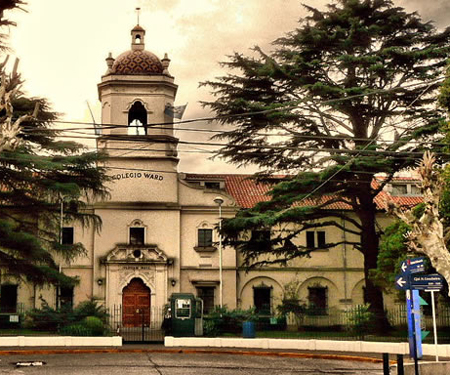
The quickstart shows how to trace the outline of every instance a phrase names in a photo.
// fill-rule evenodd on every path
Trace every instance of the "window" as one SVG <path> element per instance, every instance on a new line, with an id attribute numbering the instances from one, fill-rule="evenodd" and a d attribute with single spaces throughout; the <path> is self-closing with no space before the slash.
<path id="1" fill-rule="evenodd" d="M 205 182 L 205 188 L 210 189 L 220 190 L 220 182 Z"/>
<path id="2" fill-rule="evenodd" d="M 270 315 L 271 313 L 271 287 L 267 287 L 263 286 L 265 287 L 255 287 L 253 288 L 254 300 L 254 304 L 256 312 L 263 315 Z"/>
<path id="3" fill-rule="evenodd" d="M 268 251 L 271 250 L 271 244 L 270 239 L 271 235 L 270 230 L 254 230 L 256 231 L 252 231 L 251 240 L 250 240 L 253 244 L 258 246 L 260 249 Z"/>
<path id="4" fill-rule="evenodd" d="M 212 229 L 198 229 L 198 247 L 211 247 L 212 245 Z"/>
<path id="5" fill-rule="evenodd" d="M 308 300 L 309 306 L 313 311 L 316 315 L 323 315 L 327 314 L 328 302 L 327 297 L 328 299 L 327 287 L 316 286 L 318 287 L 308 287 Z"/>
<path id="6" fill-rule="evenodd" d="M 315 232 L 313 231 L 307 231 L 306 234 L 306 246 L 309 248 L 315 248 Z"/>
<path id="7" fill-rule="evenodd" d="M 419 187 L 414 183 L 412 182 L 410 183 L 393 183 L 391 186 L 391 195 L 396 196 L 412 195 L 415 196 L 420 195 L 422 194 Z"/>
<path id="8" fill-rule="evenodd" d="M 214 300 L 215 302 L 215 287 L 211 287 L 210 286 L 206 287 L 197 287 L 197 296 L 203 300 L 203 310 L 204 314 L 208 314 L 212 312 L 214 308 L 215 305 Z"/>
<path id="9" fill-rule="evenodd" d="M 178 318 L 190 318 L 191 316 L 191 300 L 189 299 L 176 299 L 175 302 L 175 317 Z"/>
<path id="10" fill-rule="evenodd" d="M 317 238 L 317 247 L 324 247 L 326 245 L 325 236 L 325 232 L 323 231 L 318 231 L 316 232 Z"/>
<path id="11" fill-rule="evenodd" d="M 143 245 L 145 242 L 145 228 L 141 227 L 130 227 L 129 230 L 129 243 L 132 245 Z"/>
<path id="12" fill-rule="evenodd" d="M 63 227 L 62 230 L 62 244 L 65 245 L 70 245 L 74 244 L 74 228 L 72 227 Z"/>
<path id="13" fill-rule="evenodd" d="M 0 292 L 0 313 L 15 313 L 17 310 L 17 291 L 18 285 L 1 285 Z"/>
<path id="14" fill-rule="evenodd" d="M 74 291 L 73 287 L 61 287 L 59 291 L 60 292 L 59 299 L 60 303 L 60 307 L 65 307 L 65 306 L 69 307 L 73 307 L 73 301 Z"/>
<path id="15" fill-rule="evenodd" d="M 405 184 L 393 184 L 392 186 L 392 190 L 391 194 L 396 196 L 401 195 L 407 195 L 407 185 Z"/>
<path id="16" fill-rule="evenodd" d="M 306 244 L 307 248 L 313 249 L 318 248 L 323 248 L 326 244 L 326 242 L 325 231 L 307 231 L 306 234 Z"/>
<path id="17" fill-rule="evenodd" d="M 419 187 L 415 185 L 411 185 L 410 188 L 411 186 L 411 195 L 420 195 L 422 194 L 420 189 Z"/>

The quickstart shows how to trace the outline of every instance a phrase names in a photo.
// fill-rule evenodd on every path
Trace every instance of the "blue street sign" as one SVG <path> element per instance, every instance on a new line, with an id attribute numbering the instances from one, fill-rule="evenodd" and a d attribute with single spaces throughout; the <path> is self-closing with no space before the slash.
<path id="1" fill-rule="evenodd" d="M 419 292 L 418 290 L 414 290 L 412 291 L 413 299 L 413 308 L 414 318 L 416 343 L 417 353 L 417 358 L 422 358 L 423 354 L 422 353 L 422 335 L 421 318 L 420 307 Z"/>
<path id="2" fill-rule="evenodd" d="M 424 258 L 422 257 L 418 257 L 420 258 L 416 258 L 408 259 L 402 262 L 401 267 L 402 274 L 413 273 L 417 273 L 424 272 Z"/>
<path id="3" fill-rule="evenodd" d="M 443 278 L 441 275 L 437 274 L 431 274 L 427 275 L 423 275 L 413 276 L 411 278 L 411 286 L 413 289 L 422 290 L 441 290 L 443 286 Z"/>
<path id="4" fill-rule="evenodd" d="M 407 290 L 406 293 L 407 317 L 408 327 L 408 333 L 410 353 L 411 358 L 415 358 L 417 353 L 417 358 L 422 358 L 422 339 L 420 317 L 420 311 L 419 294 L 418 290 Z"/>
<path id="5" fill-rule="evenodd" d="M 395 279 L 395 288 L 399 290 L 405 290 L 409 289 L 410 286 L 407 280 L 407 277 L 403 275 L 397 275 Z"/>

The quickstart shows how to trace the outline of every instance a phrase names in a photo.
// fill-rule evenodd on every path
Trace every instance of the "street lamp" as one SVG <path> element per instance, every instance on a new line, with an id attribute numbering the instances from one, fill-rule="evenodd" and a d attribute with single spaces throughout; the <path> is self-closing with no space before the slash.
<path id="1" fill-rule="evenodd" d="M 220 308 L 224 307 L 223 306 L 223 280 L 222 259 L 222 237 L 221 233 L 222 225 L 222 204 L 224 203 L 224 199 L 221 197 L 218 197 L 214 198 L 214 203 L 218 205 L 219 209 L 219 302 Z"/>

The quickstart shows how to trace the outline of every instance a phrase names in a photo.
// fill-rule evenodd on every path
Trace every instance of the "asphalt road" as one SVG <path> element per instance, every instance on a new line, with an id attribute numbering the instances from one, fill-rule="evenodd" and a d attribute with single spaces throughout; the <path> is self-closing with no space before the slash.
<path id="1" fill-rule="evenodd" d="M 264 356 L 214 354 L 156 353 L 107 353 L 105 354 L 54 354 L 44 355 L 40 354 L 28 355 L 0 356 L 0 375 L 8 374 L 53 375 L 91 374 L 98 375 L 204 375 L 261 375 L 265 374 L 274 375 L 339 374 L 344 375 L 349 374 L 382 375 L 382 363 L 372 363 L 321 359 L 291 358 Z M 29 363 L 36 360 L 36 366 L 16 366 L 17 362 Z M 39 366 L 40 360 L 46 363 Z"/>

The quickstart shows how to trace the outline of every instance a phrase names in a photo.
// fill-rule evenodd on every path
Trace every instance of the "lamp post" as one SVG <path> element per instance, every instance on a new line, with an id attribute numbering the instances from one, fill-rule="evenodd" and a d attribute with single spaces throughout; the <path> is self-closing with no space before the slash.
<path id="1" fill-rule="evenodd" d="M 60 198 L 60 213 L 59 234 L 59 244 L 62 245 L 63 243 L 63 235 L 64 215 L 64 199 L 61 195 Z M 58 282 L 57 288 L 56 305 L 58 309 L 61 307 L 61 289 L 60 282 Z M 59 260 L 58 272 L 61 274 L 62 270 L 61 260 Z"/>
<path id="2" fill-rule="evenodd" d="M 223 280 L 222 259 L 222 237 L 221 233 L 222 225 L 222 204 L 224 203 L 224 199 L 221 197 L 218 197 L 214 198 L 214 203 L 218 204 L 219 210 L 219 304 L 221 309 L 223 306 Z"/>

